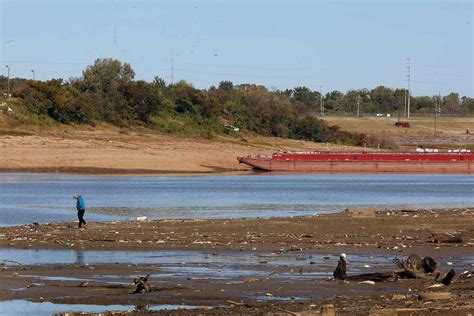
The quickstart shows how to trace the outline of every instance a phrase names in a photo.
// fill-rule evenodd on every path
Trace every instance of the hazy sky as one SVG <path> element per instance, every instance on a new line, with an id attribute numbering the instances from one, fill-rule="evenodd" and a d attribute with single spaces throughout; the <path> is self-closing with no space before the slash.
<path id="1" fill-rule="evenodd" d="M 254 83 L 281 89 L 304 85 L 317 90 L 321 84 L 324 91 L 336 89 L 343 91 L 353 88 L 372 88 L 378 85 L 406 88 L 406 58 L 411 57 L 413 95 L 437 94 L 440 88 L 443 94 L 453 90 L 463 95 L 473 96 L 474 51 L 473 28 L 473 1 L 420 1 L 289 1 L 239 1 L 235 0 L 221 1 L 127 1 L 113 0 L 101 1 L 1 0 L 1 73 L 6 74 L 6 65 L 10 65 L 12 76 L 31 77 L 31 69 L 35 69 L 37 79 L 68 78 L 81 75 L 81 71 L 97 58 L 112 57 L 131 64 L 138 79 L 150 80 L 157 75 L 171 82 L 171 56 L 174 49 L 175 78 L 185 80 L 200 88 L 216 85 L 222 80 L 230 80 L 236 83 Z"/>

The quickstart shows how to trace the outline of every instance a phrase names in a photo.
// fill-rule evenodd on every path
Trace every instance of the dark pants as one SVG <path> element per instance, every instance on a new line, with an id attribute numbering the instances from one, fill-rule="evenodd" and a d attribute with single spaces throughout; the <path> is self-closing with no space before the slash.
<path id="1" fill-rule="evenodd" d="M 79 227 L 80 229 L 83 223 L 85 225 L 86 223 L 83 217 L 84 217 L 85 210 L 78 210 Z"/>

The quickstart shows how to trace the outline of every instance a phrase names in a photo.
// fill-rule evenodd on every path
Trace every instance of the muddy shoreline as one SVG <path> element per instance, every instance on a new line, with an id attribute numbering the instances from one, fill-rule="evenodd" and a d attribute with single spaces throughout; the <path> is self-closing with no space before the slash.
<path id="1" fill-rule="evenodd" d="M 67 222 L 29 224 L 9 227 L 0 227 L 0 247 L 27 248 L 55 248 L 64 249 L 64 243 L 73 244 L 67 249 L 124 250 L 215 249 L 228 250 L 268 250 L 275 251 L 292 247 L 304 250 L 331 249 L 381 249 L 402 252 L 414 247 L 430 249 L 471 249 L 474 245 L 474 209 L 468 208 L 453 209 L 397 210 L 374 211 L 370 209 L 306 216 L 262 218 L 220 219 L 159 220 L 98 222 L 89 222 L 86 228 L 78 229 L 75 221 Z M 465 242 L 461 244 L 435 244 L 431 234 L 438 231 L 461 231 Z"/>
<path id="2" fill-rule="evenodd" d="M 0 301 L 28 299 L 32 301 L 65 304 L 135 305 L 127 314 L 239 314 L 292 313 L 304 311 L 317 311 L 325 304 L 332 303 L 338 315 L 365 315 L 371 311 L 397 308 L 399 316 L 415 312 L 419 314 L 466 314 L 474 309 L 474 279 L 457 277 L 452 285 L 437 287 L 429 280 L 402 280 L 369 284 L 333 280 L 331 276 L 340 253 L 345 252 L 349 259 L 348 273 L 390 271 L 394 269 L 391 259 L 406 257 L 412 253 L 437 258 L 440 269 L 455 268 L 458 273 L 473 270 L 474 236 L 474 209 L 456 209 L 384 211 L 361 210 L 305 217 L 210 220 L 168 220 L 113 222 L 92 222 L 83 230 L 76 229 L 76 223 L 54 223 L 0 228 L 0 247 L 7 250 L 38 251 L 36 256 L 47 256 L 54 262 L 54 255 L 73 251 L 81 260 L 60 264 L 6 264 L 0 270 Z M 150 283 L 154 290 L 146 294 L 130 294 L 133 289 L 132 278 L 151 273 Z M 458 232 L 462 234 L 462 241 L 454 243 L 436 243 L 432 234 L 441 231 Z M 452 299 L 428 302 L 419 299 L 419 293 L 446 290 L 452 294 Z M 192 310 L 154 311 L 145 307 L 162 304 L 193 306 Z M 106 258 L 113 260 L 114 251 L 136 259 L 129 261 L 107 262 Z M 40 249 L 55 251 L 52 255 L 43 255 Z M 90 260 L 89 251 L 93 251 L 98 259 Z M 204 309 L 194 309 L 198 306 L 208 306 Z M 172 252 L 163 258 L 166 251 Z"/>

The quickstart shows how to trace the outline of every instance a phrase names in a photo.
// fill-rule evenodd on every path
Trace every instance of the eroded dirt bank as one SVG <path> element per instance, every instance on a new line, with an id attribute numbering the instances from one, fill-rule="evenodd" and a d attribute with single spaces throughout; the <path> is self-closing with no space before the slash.
<path id="1" fill-rule="evenodd" d="M 129 314 L 157 313 L 145 307 L 160 304 L 169 304 L 214 307 L 210 309 L 168 311 L 163 314 L 253 314 L 278 313 L 285 315 L 304 311 L 314 313 L 327 303 L 333 303 L 337 314 L 360 315 L 387 309 L 398 309 L 397 314 L 444 315 L 466 315 L 474 309 L 473 279 L 468 276 L 473 269 L 474 225 L 474 210 L 470 209 L 424 210 L 347 212 L 309 217 L 259 219 L 159 221 L 98 223 L 90 223 L 85 230 L 77 230 L 75 223 L 42 224 L 0 228 L 0 247 L 11 249 L 41 249 L 74 250 L 79 259 L 65 264 L 42 264 L 5 265 L 0 272 L 0 300 L 23 299 L 69 304 L 132 305 L 136 311 Z M 458 274 L 450 286 L 438 285 L 432 280 L 411 279 L 371 284 L 333 280 L 332 275 L 340 252 L 345 252 L 349 259 L 348 274 L 389 271 L 395 270 L 393 258 L 405 258 L 412 253 L 435 257 L 441 270 L 455 269 Z M 132 294 L 134 277 L 150 274 L 151 294 Z M 423 292 L 449 292 L 451 296 L 448 300 L 428 300 L 419 298 Z M 87 263 L 88 259 L 79 258 L 82 251 L 103 250 L 97 262 Z M 136 259 L 127 263 L 111 257 L 112 250 L 118 250 Z M 459 238 L 452 243 L 442 242 L 446 232 Z M 175 251 L 164 259 L 161 251 Z M 150 251 L 139 255 L 137 250 Z"/>

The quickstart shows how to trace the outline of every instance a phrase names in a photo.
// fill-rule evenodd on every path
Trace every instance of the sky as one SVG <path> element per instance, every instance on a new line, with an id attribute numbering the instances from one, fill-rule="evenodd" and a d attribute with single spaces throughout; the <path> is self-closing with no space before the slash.
<path id="1" fill-rule="evenodd" d="M 380 85 L 396 88 L 407 88 L 407 58 L 410 58 L 412 95 L 431 95 L 457 92 L 462 96 L 473 96 L 474 80 L 473 1 L 437 0 L 362 1 L 242 0 L 165 1 L 87 0 L 0 0 L 1 74 L 6 75 L 6 64 L 11 68 L 11 76 L 31 78 L 33 68 L 37 79 L 81 77 L 82 70 L 99 58 L 114 58 L 131 64 L 136 73 L 136 79 L 151 81 L 156 75 L 171 83 L 173 59 L 175 81 L 185 80 L 198 88 L 207 88 L 224 80 L 231 80 L 234 84 L 251 83 L 263 85 L 270 89 L 283 89 L 304 86 L 325 92 L 335 90 L 345 92 L 350 89 L 373 88 Z"/>

